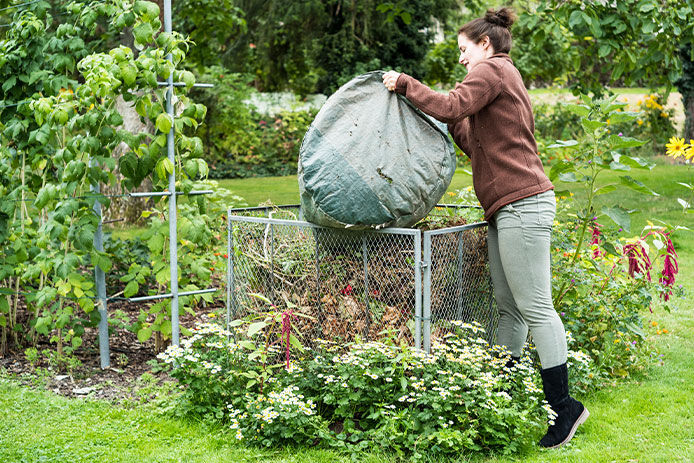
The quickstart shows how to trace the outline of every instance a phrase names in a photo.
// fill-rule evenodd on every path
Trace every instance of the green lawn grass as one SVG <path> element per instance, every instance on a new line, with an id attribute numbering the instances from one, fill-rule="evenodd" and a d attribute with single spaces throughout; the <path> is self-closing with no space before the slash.
<path id="1" fill-rule="evenodd" d="M 353 461 L 349 455 L 341 455 L 328 450 L 306 449 L 257 450 L 233 443 L 233 435 L 205 424 L 163 416 L 150 407 L 129 410 L 102 402 L 61 398 L 49 392 L 32 390 L 5 378 L 0 380 L 0 462 L 90 462 L 98 460 L 113 462 L 333 462 Z M 662 361 L 653 361 L 645 376 L 621 382 L 583 398 L 592 415 L 569 446 L 551 452 L 532 447 L 514 457 L 482 454 L 463 456 L 457 461 L 489 462 L 692 462 L 694 457 L 694 363 L 691 358 L 694 351 L 694 299 L 687 297 L 676 301 L 677 308 L 669 314 L 656 306 L 650 318 L 669 330 L 667 335 L 655 335 L 655 328 L 648 331 L 654 347 L 654 358 L 662 356 Z M 633 216 L 632 236 L 649 220 L 657 218 L 694 228 L 694 215 L 684 216 L 675 198 L 684 197 L 687 191 L 675 182 L 694 182 L 694 170 L 660 163 L 652 172 L 630 172 L 662 196 L 649 197 L 624 189 L 600 198 L 606 203 L 616 202 L 628 209 L 640 209 Z M 678 283 L 682 283 L 689 295 L 694 293 L 694 232 L 681 231 L 676 239 L 680 268 Z M 268 195 L 277 204 L 290 203 L 296 179 L 292 177 L 267 181 L 262 188 L 254 188 L 257 195 Z M 395 462 L 392 456 L 374 454 L 360 454 L 353 460 L 366 462 Z M 245 182 L 252 187 L 254 180 L 230 181 L 235 193 L 244 196 L 249 194 L 242 187 Z M 453 189 L 469 185 L 470 177 L 459 172 L 454 178 Z M 614 182 L 616 175 L 610 172 L 604 176 L 603 183 Z M 584 196 L 578 191 L 574 200 L 579 200 Z"/>

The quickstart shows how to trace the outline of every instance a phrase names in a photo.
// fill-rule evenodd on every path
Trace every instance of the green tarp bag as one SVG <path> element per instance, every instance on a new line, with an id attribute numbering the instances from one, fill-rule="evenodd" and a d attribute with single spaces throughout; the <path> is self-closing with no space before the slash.
<path id="1" fill-rule="evenodd" d="M 298 167 L 298 177 L 303 217 L 309 222 L 328 227 L 361 229 L 391 227 L 409 227 L 425 217 L 440 199 L 448 188 L 456 167 L 455 151 L 445 124 L 436 121 L 415 108 L 407 99 L 386 89 L 382 82 L 383 71 L 375 71 L 357 77 L 343 86 L 326 101 L 305 134 L 300 151 Z"/>

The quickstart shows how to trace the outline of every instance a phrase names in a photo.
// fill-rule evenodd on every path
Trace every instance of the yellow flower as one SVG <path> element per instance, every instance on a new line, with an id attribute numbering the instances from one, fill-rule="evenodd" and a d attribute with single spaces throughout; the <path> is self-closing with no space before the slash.
<path id="1" fill-rule="evenodd" d="M 665 145 L 667 149 L 666 154 L 671 157 L 676 158 L 680 156 L 685 154 L 685 150 L 686 150 L 688 146 L 685 142 L 683 138 L 671 137 L 668 144 Z M 691 150 L 691 146 L 689 146 L 689 150 Z"/>
<path id="2" fill-rule="evenodd" d="M 637 102 L 638 105 L 641 105 L 642 104 L 642 100 L 639 99 Z"/>
<path id="3" fill-rule="evenodd" d="M 666 118 L 668 117 L 668 114 L 664 112 L 661 112 L 661 117 Z"/>
<path id="4" fill-rule="evenodd" d="M 643 120 L 639 119 L 638 118 L 637 123 L 639 126 L 643 124 Z"/>
<path id="5" fill-rule="evenodd" d="M 684 153 L 684 156 L 688 161 L 694 158 L 694 140 L 690 140 L 690 144 L 689 149 L 688 147 Z"/>
<path id="6" fill-rule="evenodd" d="M 446 193 L 450 196 L 456 196 L 456 193 L 452 192 L 451 192 Z"/>

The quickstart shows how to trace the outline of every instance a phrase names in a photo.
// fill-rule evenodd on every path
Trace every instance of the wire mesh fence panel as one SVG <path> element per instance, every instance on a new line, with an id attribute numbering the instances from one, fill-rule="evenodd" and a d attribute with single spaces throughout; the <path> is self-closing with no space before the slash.
<path id="1" fill-rule="evenodd" d="M 373 232 L 350 232 L 326 229 L 316 229 L 318 262 L 319 308 L 321 328 L 317 335 L 326 340 L 342 343 L 357 339 L 372 340 L 388 338 L 412 345 L 415 337 L 415 308 L 416 296 L 414 236 Z"/>
<path id="2" fill-rule="evenodd" d="M 441 341 L 452 328 L 451 321 L 467 323 L 478 322 L 485 331 L 484 337 L 491 345 L 495 338 L 498 321 L 498 315 L 493 296 L 493 290 L 488 265 L 486 240 L 488 231 L 486 226 L 471 225 L 429 232 L 431 256 L 429 256 L 431 279 L 429 290 L 431 330 L 431 339 Z"/>
<path id="3" fill-rule="evenodd" d="M 389 340 L 421 347 L 422 321 L 434 338 L 446 333 L 446 323 L 455 320 L 480 322 L 492 337 L 496 328 L 495 308 L 491 304 L 491 287 L 486 259 L 486 226 L 479 224 L 474 228 L 463 230 L 459 227 L 435 231 L 429 238 L 430 266 L 429 298 L 422 297 L 422 229 L 390 229 L 374 231 L 353 231 L 319 227 L 301 220 L 298 208 L 256 208 L 230 211 L 230 292 L 230 319 L 261 317 L 270 310 L 283 310 L 290 306 L 298 316 L 293 318 L 292 331 L 305 347 L 317 347 L 326 341 L 343 345 L 356 340 Z M 424 318 L 422 304 L 428 304 L 431 314 Z M 261 295 L 273 302 L 274 309 L 256 295 Z M 276 326 L 278 336 L 282 327 Z"/>

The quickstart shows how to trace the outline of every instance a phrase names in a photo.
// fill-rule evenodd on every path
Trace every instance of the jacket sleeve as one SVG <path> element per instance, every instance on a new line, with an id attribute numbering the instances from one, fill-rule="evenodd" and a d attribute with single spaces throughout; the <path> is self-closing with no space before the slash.
<path id="1" fill-rule="evenodd" d="M 462 82 L 457 84 L 455 88 L 446 95 L 433 90 L 407 74 L 401 74 L 396 83 L 396 92 L 404 95 L 419 109 L 440 121 L 449 124 L 454 123 L 468 116 L 476 113 L 495 99 L 501 91 L 502 85 L 502 80 L 496 65 L 488 61 L 482 61 L 465 78 Z"/>

